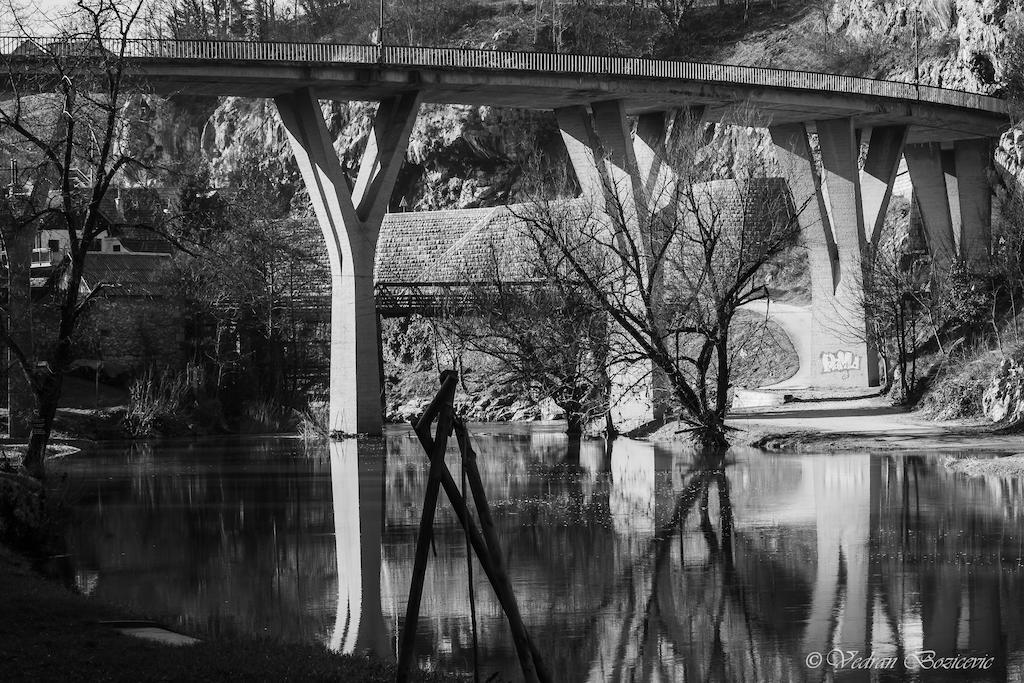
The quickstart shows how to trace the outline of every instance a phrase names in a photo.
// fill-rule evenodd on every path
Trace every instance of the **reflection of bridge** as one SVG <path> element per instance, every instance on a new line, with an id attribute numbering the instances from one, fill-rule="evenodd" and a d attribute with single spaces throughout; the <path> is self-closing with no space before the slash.
<path id="1" fill-rule="evenodd" d="M 1001 531 L 1002 548 L 972 540 L 966 529 L 990 529 L 979 487 L 954 485 L 940 467 L 915 467 L 913 459 L 847 455 L 830 458 L 742 458 L 726 470 L 735 526 L 731 564 L 721 564 L 728 538 L 707 543 L 711 528 L 695 508 L 677 538 L 666 534 L 666 522 L 693 469 L 689 457 L 655 450 L 650 444 L 619 440 L 607 461 L 600 442 L 589 442 L 567 464 L 576 468 L 578 498 L 572 504 L 597 513 L 593 527 L 576 526 L 567 537 L 559 536 L 557 517 L 533 520 L 551 535 L 539 543 L 535 530 L 520 525 L 532 498 L 519 470 L 510 479 L 504 465 L 526 468 L 546 444 L 524 440 L 527 461 L 503 459 L 484 477 L 496 500 L 519 501 L 498 523 L 513 564 L 512 572 L 527 622 L 543 641 L 563 644 L 552 665 L 560 680 L 705 680 L 716 665 L 723 673 L 717 680 L 824 680 L 825 670 L 805 667 L 806 654 L 835 648 L 900 659 L 895 672 L 904 672 L 903 655 L 934 648 L 941 656 L 986 654 L 996 658 L 993 681 L 1005 674 L 1008 659 L 1024 645 L 1016 631 L 1024 586 L 1006 563 L 1019 555 L 1011 528 Z M 411 566 L 411 552 L 406 544 L 414 522 L 404 503 L 420 493 L 426 474 L 391 460 L 386 490 L 374 481 L 380 472 L 366 456 L 355 458 L 355 441 L 331 445 L 339 564 L 339 618 L 332 642 L 342 649 L 376 646 L 385 657 L 393 654 L 384 633 L 397 627 L 390 613 L 403 604 Z M 439 529 L 437 555 L 431 559 L 422 635 L 443 660 L 462 661 L 468 647 L 465 561 L 462 536 L 445 525 Z M 477 596 L 485 661 L 492 667 L 515 666 L 501 614 L 481 582 Z M 388 511 L 383 555 L 379 546 L 381 495 L 400 497 L 383 505 Z M 554 434 L 546 462 L 554 462 L 566 439 Z M 723 511 L 712 493 L 708 518 L 718 527 Z M 924 519 L 951 537 L 920 536 Z M 564 502 L 557 486 L 547 490 L 552 513 Z M 865 671 L 844 671 L 836 678 L 857 679 Z M 365 509 L 344 500 L 357 494 Z M 360 639 L 345 640 L 359 624 Z M 358 538 L 342 530 L 361 528 Z M 994 551 L 1007 557 L 986 559 Z M 988 518 L 999 527 L 1001 515 Z"/>
<path id="2" fill-rule="evenodd" d="M 665 533 L 679 499 L 703 473 L 687 454 L 619 438 L 609 454 L 603 440 L 584 440 L 574 451 L 564 434 L 524 428 L 476 438 L 482 472 L 525 620 L 540 642 L 550 644 L 552 676 L 558 681 L 659 680 L 824 680 L 823 672 L 804 667 L 806 650 L 839 645 L 879 654 L 935 648 L 940 654 L 984 653 L 997 658 L 988 680 L 1019 680 L 1024 669 L 1024 579 L 1019 517 L 1005 513 L 986 482 L 949 473 L 941 464 L 919 458 L 860 455 L 780 457 L 741 453 L 713 478 L 728 485 L 733 521 L 733 566 L 724 563 L 723 508 L 712 486 L 705 525 L 699 501 L 681 529 Z M 260 633 L 288 641 L 321 642 L 343 651 L 372 649 L 390 658 L 411 575 L 419 506 L 428 474 L 421 448 L 407 431 L 393 431 L 386 440 L 344 440 L 307 452 L 293 441 L 218 441 L 199 451 L 144 443 L 127 459 L 112 448 L 62 464 L 86 496 L 69 538 L 80 587 L 102 599 L 169 616 L 210 631 Z M 465 539 L 449 510 L 440 513 L 428 570 L 418 649 L 437 666 L 464 667 L 470 647 Z M 482 574 L 475 575 L 482 659 L 490 670 L 516 667 L 505 620 Z M 716 657 L 726 673 L 716 678 L 706 675 Z"/>
<path id="3" fill-rule="evenodd" d="M 990 153 L 989 141 L 1006 126 L 1005 104 L 991 97 L 924 86 L 824 74 L 658 60 L 434 48 L 210 41 L 131 40 L 125 45 L 128 71 L 153 92 L 274 97 L 327 242 L 332 275 L 331 429 L 347 432 L 381 433 L 380 391 L 372 269 L 379 231 L 421 102 L 459 103 L 553 110 L 580 186 L 588 199 L 603 203 L 605 187 L 620 188 L 640 217 L 671 175 L 664 147 L 672 111 L 685 107 L 694 118 L 735 122 L 748 102 L 768 128 L 797 206 L 807 206 L 801 219 L 810 252 L 814 300 L 814 352 L 840 352 L 857 363 L 842 373 L 816 372 L 817 384 L 865 384 L 877 380 L 874 361 L 863 341 L 863 317 L 856 312 L 861 248 L 879 232 L 901 156 L 907 159 L 933 249 L 948 258 L 957 251 L 977 261 L 986 254 L 990 205 L 986 174 Z M 351 188 L 337 157 L 318 99 L 379 101 L 358 173 Z M 68 56 L 84 66 L 97 51 L 88 44 L 4 38 L 0 43 L 15 77 L 48 72 L 50 56 Z M 820 165 L 811 152 L 810 133 L 817 133 Z M 858 164 L 861 143 L 868 147 L 863 168 Z M 639 116 L 634 135 L 625 116 Z"/>

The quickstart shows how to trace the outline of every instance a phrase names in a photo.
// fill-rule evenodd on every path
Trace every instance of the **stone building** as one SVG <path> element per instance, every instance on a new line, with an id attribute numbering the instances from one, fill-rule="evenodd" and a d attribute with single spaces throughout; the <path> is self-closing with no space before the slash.
<path id="1" fill-rule="evenodd" d="M 109 193 L 102 206 L 102 216 L 106 229 L 89 246 L 79 298 L 95 295 L 79 325 L 75 340 L 75 366 L 99 369 L 103 375 L 114 378 L 126 378 L 150 365 L 181 365 L 184 361 L 184 310 L 172 291 L 171 245 L 155 231 L 166 203 L 164 193 L 144 188 L 128 188 Z M 58 316 L 53 295 L 68 246 L 67 232 L 56 223 L 42 225 L 36 232 L 31 265 L 33 336 L 36 358 L 46 358 L 56 338 Z M 6 260 L 0 277 L 6 283 Z"/>

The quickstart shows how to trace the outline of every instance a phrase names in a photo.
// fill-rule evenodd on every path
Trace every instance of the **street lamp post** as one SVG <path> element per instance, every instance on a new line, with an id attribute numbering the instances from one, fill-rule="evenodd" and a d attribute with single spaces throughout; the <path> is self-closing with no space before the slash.
<path id="1" fill-rule="evenodd" d="M 384 42 L 385 20 L 385 0 L 380 0 L 379 5 L 379 19 L 377 35 L 378 51 L 378 61 L 382 63 L 384 60 Z"/>
<path id="2" fill-rule="evenodd" d="M 920 30 L 919 26 L 920 22 L 920 0 L 915 3 L 914 31 L 915 49 L 915 85 L 919 90 L 920 84 Z"/>

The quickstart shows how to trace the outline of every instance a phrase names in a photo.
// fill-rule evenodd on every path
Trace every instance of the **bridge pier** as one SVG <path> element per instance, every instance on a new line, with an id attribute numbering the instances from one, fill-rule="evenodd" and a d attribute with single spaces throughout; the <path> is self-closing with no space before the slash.
<path id="1" fill-rule="evenodd" d="M 331 316 L 329 414 L 329 430 L 345 434 L 381 434 L 383 425 L 377 321 L 373 289 L 373 269 L 379 232 L 422 98 L 418 92 L 404 93 L 380 102 L 353 188 L 350 192 L 317 98 L 311 89 L 303 88 L 274 98 L 326 242 L 331 272 Z"/>
<path id="2" fill-rule="evenodd" d="M 666 157 L 666 113 L 660 112 L 640 115 L 635 138 L 631 133 L 623 102 L 619 99 L 556 109 L 555 113 L 568 156 L 584 196 L 590 199 L 594 206 L 604 208 L 609 215 L 619 216 L 648 254 L 654 252 L 651 214 L 667 207 L 673 176 Z M 609 372 L 611 383 L 610 403 L 613 421 L 619 430 L 627 431 L 649 422 L 663 420 L 669 400 L 669 384 L 663 372 L 649 360 L 612 362 Z M 632 273 L 619 296 L 626 306 L 643 306 L 638 289 L 663 276 L 653 259 L 647 258 L 641 267 L 643 272 Z M 614 328 L 610 331 L 612 356 L 633 354 L 625 352 L 632 344 L 623 331 Z M 660 287 L 656 281 L 650 283 L 655 291 Z M 651 300 L 658 301 L 660 297 L 655 292 Z"/>
<path id="3" fill-rule="evenodd" d="M 812 153 L 806 124 L 773 125 L 770 130 L 781 172 L 786 177 L 796 205 L 801 212 L 800 223 L 808 253 L 812 286 L 811 337 L 812 369 L 808 376 L 811 386 L 843 388 L 877 386 L 879 382 L 877 352 L 870 341 L 863 303 L 863 250 L 879 240 L 907 133 L 906 126 L 879 127 L 871 130 L 864 167 L 859 169 L 860 134 L 851 118 L 818 120 L 815 124 L 821 156 L 820 173 Z"/>
<path id="4" fill-rule="evenodd" d="M 924 224 L 928 248 L 933 260 L 933 276 L 944 277 L 954 259 L 963 259 L 971 270 L 983 269 L 989 262 L 991 234 L 991 191 L 987 175 L 992 156 L 992 141 L 986 138 L 955 141 L 950 148 L 936 142 L 907 145 L 905 155 L 919 209 Z"/>

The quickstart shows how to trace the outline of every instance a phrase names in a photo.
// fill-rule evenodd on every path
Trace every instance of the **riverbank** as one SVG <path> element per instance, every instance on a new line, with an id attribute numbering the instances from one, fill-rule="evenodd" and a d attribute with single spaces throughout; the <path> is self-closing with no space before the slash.
<path id="1" fill-rule="evenodd" d="M 383 682 L 395 679 L 393 667 L 381 661 L 358 656 L 339 655 L 317 645 L 288 644 L 267 640 L 209 640 L 186 646 L 164 645 L 123 634 L 102 622 L 124 620 L 126 615 L 115 607 L 75 593 L 33 571 L 25 559 L 0 546 L 0 631 L 0 666 L 4 681 L 222 681 L 231 680 L 282 681 L 286 680 Z M 420 674 L 414 681 L 452 681 L 461 679 L 441 674 Z"/>
<path id="2" fill-rule="evenodd" d="M 771 451 L 804 452 L 830 452 L 860 450 L 906 450 L 951 452 L 974 450 L 1009 453 L 1024 452 L 1024 434 L 999 429 L 985 421 L 932 421 L 906 409 L 890 405 L 884 397 L 874 396 L 847 400 L 826 400 L 794 402 L 771 408 L 741 410 L 730 415 L 729 425 L 739 430 L 733 442 Z M 664 436 L 669 432 L 667 428 L 660 431 Z"/>

